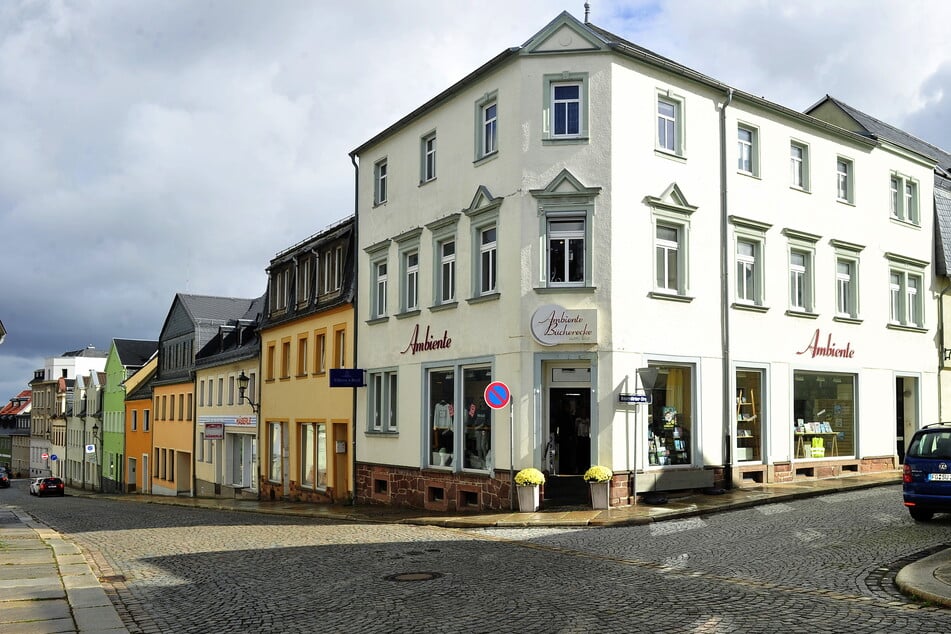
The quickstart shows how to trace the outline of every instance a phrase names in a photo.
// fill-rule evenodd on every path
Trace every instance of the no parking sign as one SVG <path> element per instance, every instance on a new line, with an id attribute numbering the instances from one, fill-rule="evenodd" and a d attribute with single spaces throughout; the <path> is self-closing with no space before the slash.
<path id="1" fill-rule="evenodd" d="M 487 386 L 484 392 L 484 399 L 487 405 L 493 409 L 502 409 L 508 404 L 511 396 L 510 390 L 506 384 L 500 381 L 494 381 Z"/>

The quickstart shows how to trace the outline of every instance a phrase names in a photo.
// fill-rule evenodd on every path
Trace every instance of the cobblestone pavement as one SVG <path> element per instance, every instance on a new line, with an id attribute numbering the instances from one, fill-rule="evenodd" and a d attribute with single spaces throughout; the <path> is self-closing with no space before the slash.
<path id="1" fill-rule="evenodd" d="M 523 528 L 463 530 L 403 525 L 347 523 L 73 497 L 34 499 L 21 492 L 6 498 L 80 545 L 99 572 L 130 632 L 658 632 L 948 632 L 951 622 L 950 610 L 913 602 L 899 594 L 892 581 L 898 569 L 916 555 L 951 545 L 951 515 L 926 524 L 914 524 L 902 506 L 899 486 L 887 486 L 712 515 L 624 528 L 582 529 Z"/>

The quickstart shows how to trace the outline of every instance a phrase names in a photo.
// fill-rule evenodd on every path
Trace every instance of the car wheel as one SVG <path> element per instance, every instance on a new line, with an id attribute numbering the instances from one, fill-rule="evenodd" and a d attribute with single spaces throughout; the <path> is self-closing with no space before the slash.
<path id="1" fill-rule="evenodd" d="M 909 509 L 909 510 L 911 516 L 915 521 L 920 522 L 926 522 L 932 519 L 935 512 L 912 508 Z"/>

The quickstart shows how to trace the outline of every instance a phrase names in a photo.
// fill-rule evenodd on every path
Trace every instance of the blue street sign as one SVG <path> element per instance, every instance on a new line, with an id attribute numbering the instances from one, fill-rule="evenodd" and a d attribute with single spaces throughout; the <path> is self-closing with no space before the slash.
<path id="1" fill-rule="evenodd" d="M 500 381 L 496 381 L 489 384 L 486 388 L 484 394 L 484 400 L 489 407 L 495 409 L 501 409 L 509 402 L 511 394 L 507 385 Z"/>
<path id="2" fill-rule="evenodd" d="M 366 384 L 364 379 L 365 373 L 364 369 L 330 369 L 330 387 L 364 387 Z"/>
<path id="3" fill-rule="evenodd" d="M 50 454 L 50 460 L 55 461 L 58 459 L 58 458 L 56 454 L 52 454 L 51 456 Z"/>

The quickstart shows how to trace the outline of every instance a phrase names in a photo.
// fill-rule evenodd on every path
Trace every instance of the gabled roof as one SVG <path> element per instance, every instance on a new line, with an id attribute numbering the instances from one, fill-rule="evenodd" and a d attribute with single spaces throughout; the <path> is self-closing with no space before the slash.
<path id="1" fill-rule="evenodd" d="M 94 346 L 90 345 L 85 348 L 77 350 L 64 352 L 61 356 L 63 358 L 73 357 L 96 358 L 103 358 L 108 356 L 108 352 L 99 351 Z"/>
<path id="2" fill-rule="evenodd" d="M 0 321 L 0 343 L 2 343 L 4 339 L 7 332 L 4 327 L 2 321 Z"/>
<path id="3" fill-rule="evenodd" d="M 123 367 L 133 369 L 142 367 L 155 352 L 158 346 L 158 341 L 121 339 L 115 338 L 113 342 L 120 362 Z"/>
<path id="4" fill-rule="evenodd" d="M 588 22 L 582 22 L 566 11 L 565 10 L 521 46 L 508 48 L 457 82 L 350 152 L 351 157 L 358 155 L 450 99 L 458 93 L 519 56 L 549 56 L 561 54 L 598 54 L 613 53 L 680 76 L 726 94 L 731 94 L 735 100 L 740 100 L 777 113 L 856 144 L 871 146 L 873 142 L 859 134 L 735 88 L 649 50 Z"/>
<path id="5" fill-rule="evenodd" d="M 256 331 L 261 321 L 265 305 L 266 294 L 254 299 L 247 313 L 240 318 L 230 320 L 225 324 L 219 326 L 217 334 L 210 339 L 196 354 L 196 367 L 207 367 L 258 356 L 260 349 L 260 340 L 256 335 Z"/>
<path id="6" fill-rule="evenodd" d="M 32 395 L 31 390 L 23 390 L 0 409 L 0 416 L 15 416 L 28 411 L 31 407 L 31 401 Z"/>
<path id="7" fill-rule="evenodd" d="M 855 126 L 849 126 L 852 131 L 877 141 L 883 140 L 932 160 L 937 164 L 939 172 L 946 177 L 951 176 L 951 154 L 900 129 L 883 122 L 829 95 L 827 95 L 805 111 L 808 115 L 830 105 L 837 108 L 854 122 Z"/>

